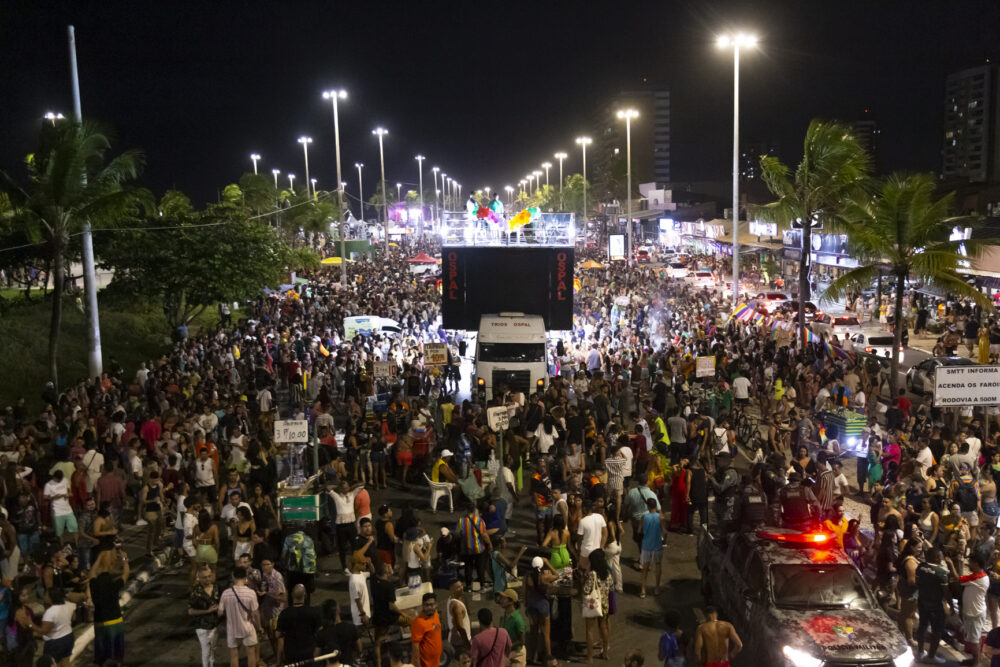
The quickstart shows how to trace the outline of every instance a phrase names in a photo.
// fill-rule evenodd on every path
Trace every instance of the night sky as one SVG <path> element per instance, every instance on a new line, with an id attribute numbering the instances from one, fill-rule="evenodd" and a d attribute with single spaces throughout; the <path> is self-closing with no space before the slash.
<path id="1" fill-rule="evenodd" d="M 580 169 L 576 135 L 592 132 L 593 112 L 611 93 L 639 86 L 642 78 L 670 86 L 672 97 L 672 173 L 676 180 L 728 180 L 731 163 L 732 56 L 715 50 L 714 37 L 721 29 L 747 27 L 760 35 L 761 51 L 745 56 L 741 70 L 741 125 L 745 139 L 777 140 L 784 158 L 797 162 L 802 133 L 811 117 L 858 119 L 867 107 L 881 126 L 879 165 L 884 169 L 938 170 L 944 83 L 946 73 L 999 56 L 1000 5 L 992 1 L 945 1 L 633 2 L 357 2 L 5 2 L 0 9 L 0 168 L 20 177 L 22 158 L 33 147 L 40 117 L 47 109 L 71 113 L 65 25 L 76 25 L 84 117 L 111 125 L 121 145 L 143 147 L 149 161 L 143 181 L 158 194 L 170 186 L 182 189 L 197 202 L 216 199 L 217 189 L 251 169 L 249 153 L 261 153 L 263 174 L 275 167 L 305 177 L 299 135 L 311 134 L 310 170 L 322 189 L 334 187 L 332 110 L 320 91 L 334 86 L 346 88 L 350 96 L 340 107 L 342 163 L 349 194 L 357 194 L 356 161 L 365 163 L 365 197 L 372 195 L 377 178 L 378 145 L 371 128 L 386 126 L 386 183 L 417 183 L 415 153 L 425 154 L 425 184 L 435 164 L 469 188 L 512 184 L 561 149 L 568 153 L 567 174 Z"/>

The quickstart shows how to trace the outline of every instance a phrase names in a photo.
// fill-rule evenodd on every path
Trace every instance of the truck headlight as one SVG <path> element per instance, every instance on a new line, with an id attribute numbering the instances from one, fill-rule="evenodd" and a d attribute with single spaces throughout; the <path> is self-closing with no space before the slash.
<path id="1" fill-rule="evenodd" d="M 782 652 L 787 660 L 793 665 L 797 667 L 822 667 L 822 660 L 812 656 L 800 650 L 786 645 L 783 647 Z"/>
<path id="2" fill-rule="evenodd" d="M 908 647 L 903 653 L 893 659 L 894 667 L 910 667 L 914 661 L 914 656 L 911 648 Z"/>

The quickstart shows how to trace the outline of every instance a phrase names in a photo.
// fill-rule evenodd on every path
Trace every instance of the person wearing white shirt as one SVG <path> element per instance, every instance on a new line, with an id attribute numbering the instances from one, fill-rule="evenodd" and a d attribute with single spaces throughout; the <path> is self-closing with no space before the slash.
<path id="1" fill-rule="evenodd" d="M 849 483 L 847 478 L 843 471 L 842 463 L 838 460 L 832 463 L 832 469 L 834 476 L 833 482 L 835 487 L 834 496 L 848 497 L 849 493 Z"/>
<path id="2" fill-rule="evenodd" d="M 602 547 L 606 540 L 608 534 L 606 521 L 603 515 L 594 512 L 591 505 L 585 503 L 584 510 L 587 514 L 580 520 L 578 530 L 578 535 L 581 536 L 580 554 L 583 558 L 587 558 L 592 551 Z"/>
<path id="3" fill-rule="evenodd" d="M 749 399 L 749 394 L 751 387 L 749 379 L 744 376 L 739 376 L 733 380 L 732 387 L 733 387 L 734 397 L 737 402 L 746 403 Z"/>
<path id="4" fill-rule="evenodd" d="M 76 518 L 69 501 L 69 483 L 61 469 L 57 469 L 50 480 L 45 486 L 43 491 L 45 498 L 50 500 L 56 536 L 64 542 L 76 543 L 76 533 L 78 529 Z M 64 533 L 68 533 L 66 539 L 62 539 Z"/>
<path id="5" fill-rule="evenodd" d="M 921 475 L 926 479 L 928 470 L 934 463 L 933 453 L 932 453 L 926 440 L 922 440 L 920 443 L 923 447 L 917 452 L 916 461 L 920 469 Z"/>
<path id="6" fill-rule="evenodd" d="M 335 534 L 340 560 L 345 573 L 350 577 L 351 573 L 349 557 L 352 552 L 351 542 L 357 534 L 354 502 L 356 497 L 363 487 L 363 482 L 359 482 L 352 487 L 346 480 L 341 480 L 337 489 L 328 492 L 333 499 L 336 507 Z"/>
<path id="7" fill-rule="evenodd" d="M 74 645 L 74 639 L 72 631 L 72 620 L 76 607 L 74 603 L 66 601 L 63 589 L 56 587 L 48 590 L 52 604 L 44 613 L 42 617 L 41 630 L 44 639 L 43 654 L 50 656 L 59 664 L 68 664 Z"/>
<path id="8" fill-rule="evenodd" d="M 356 559 L 353 564 L 353 570 L 348 577 L 349 601 L 354 626 L 363 626 L 371 617 L 371 600 L 367 583 L 368 573 L 364 571 L 366 567 L 365 561 L 361 559 Z"/>

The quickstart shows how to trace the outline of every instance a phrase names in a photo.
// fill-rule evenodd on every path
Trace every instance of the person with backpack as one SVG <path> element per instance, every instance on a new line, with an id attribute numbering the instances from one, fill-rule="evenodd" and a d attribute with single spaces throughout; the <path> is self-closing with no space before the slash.
<path id="1" fill-rule="evenodd" d="M 309 604 L 309 598 L 315 588 L 316 554 L 313 540 L 300 529 L 286 537 L 282 547 L 281 561 L 285 570 L 288 589 L 293 589 L 297 584 L 301 584 L 305 587 L 307 595 L 306 603 Z"/>
<path id="2" fill-rule="evenodd" d="M 978 482 L 972 476 L 970 466 L 963 462 L 959 469 L 959 476 L 952 482 L 951 497 L 960 507 L 962 517 L 967 521 L 970 531 L 970 539 L 975 539 L 976 528 L 979 524 L 979 513 L 981 509 L 981 495 Z"/>

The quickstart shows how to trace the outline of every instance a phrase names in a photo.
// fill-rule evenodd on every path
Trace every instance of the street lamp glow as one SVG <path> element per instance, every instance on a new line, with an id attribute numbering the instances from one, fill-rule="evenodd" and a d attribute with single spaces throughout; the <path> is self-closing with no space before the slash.
<path id="1" fill-rule="evenodd" d="M 312 178 L 311 177 L 310 182 L 312 186 L 313 194 L 315 195 L 317 190 L 316 189 L 317 180 L 316 178 Z"/>
<path id="2" fill-rule="evenodd" d="M 563 194 L 563 161 L 567 156 L 566 152 L 559 151 L 554 154 L 554 156 L 559 162 L 559 173 L 560 209 L 564 209 Z"/>
<path id="3" fill-rule="evenodd" d="M 422 173 L 422 163 L 426 158 L 422 155 L 419 154 L 414 157 L 418 162 L 418 188 L 420 212 L 420 216 L 418 222 L 418 235 L 422 235 L 423 231 L 424 207 L 423 196 Z"/>
<path id="4" fill-rule="evenodd" d="M 549 187 L 549 170 L 552 166 L 551 162 L 545 161 L 547 162 L 543 162 L 541 166 L 544 168 L 546 177 L 546 189 L 550 188 Z"/>
<path id="5" fill-rule="evenodd" d="M 287 175 L 291 192 L 294 194 L 294 183 L 295 175 L 291 173 L 287 174 Z"/>
<path id="6" fill-rule="evenodd" d="M 253 163 L 254 173 L 256 176 L 258 173 L 258 168 L 257 164 L 261 157 L 258 153 L 253 153 L 249 156 Z"/>
<path id="7" fill-rule="evenodd" d="M 347 99 L 347 91 L 340 89 L 342 90 L 327 90 L 322 93 L 322 97 L 325 99 Z"/>
<path id="8" fill-rule="evenodd" d="M 733 188 L 732 213 L 733 217 L 732 238 L 733 299 L 734 303 L 738 302 L 739 292 L 739 257 L 740 249 L 739 236 L 740 232 L 739 225 L 739 75 L 740 53 L 742 48 L 751 49 L 756 48 L 758 40 L 755 34 L 739 32 L 732 35 L 720 35 L 715 42 L 718 48 L 732 48 L 734 58 L 733 127 L 732 174 Z M 809 252 L 810 248 L 804 248 L 803 252 Z M 807 240 L 804 233 L 801 240 Z"/>
<path id="9" fill-rule="evenodd" d="M 44 119 L 49 120 L 55 127 L 55 120 L 62 120 L 66 117 L 61 113 L 49 111 L 44 114 Z"/>
<path id="10" fill-rule="evenodd" d="M 358 172 L 359 184 L 359 193 L 360 221 L 364 222 L 364 207 L 363 188 L 362 169 L 365 165 L 362 163 L 355 163 L 354 165 Z"/>
<path id="11" fill-rule="evenodd" d="M 275 189 L 279 188 L 278 187 L 277 179 L 281 172 L 280 170 L 275 168 L 271 170 L 271 172 L 273 176 Z"/>
<path id="12" fill-rule="evenodd" d="M 309 195 L 309 189 L 311 180 L 309 176 L 308 147 L 312 142 L 312 137 L 300 136 L 297 141 L 303 145 L 304 155 L 305 175 L 307 192 L 306 193 L 308 198 Z"/>
<path id="13" fill-rule="evenodd" d="M 507 204 L 510 205 L 512 201 L 512 194 L 514 189 L 511 185 L 507 185 L 503 187 L 506 192 L 507 192 L 508 200 Z"/>

